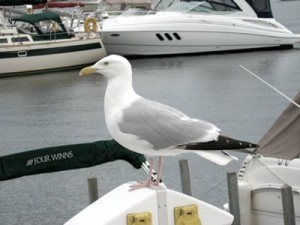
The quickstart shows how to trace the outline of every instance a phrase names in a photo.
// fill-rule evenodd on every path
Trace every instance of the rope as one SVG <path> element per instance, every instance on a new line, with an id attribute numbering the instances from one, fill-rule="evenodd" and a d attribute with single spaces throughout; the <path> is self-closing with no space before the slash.
<path id="1" fill-rule="evenodd" d="M 200 196 L 200 198 L 201 198 L 205 197 L 213 191 L 218 187 L 222 185 L 223 185 L 223 184 L 227 179 L 228 178 L 224 178 L 223 180 L 218 183 L 212 188 L 208 191 Z"/>
<path id="2" fill-rule="evenodd" d="M 269 167 L 264 163 L 260 160 L 258 159 L 260 158 L 256 158 L 256 161 L 257 159 L 259 163 L 263 166 L 271 173 L 279 180 L 285 184 L 289 185 L 290 186 L 291 186 L 272 170 L 271 169 L 270 167 Z"/>
<path id="3" fill-rule="evenodd" d="M 287 96 L 281 92 L 273 86 L 264 80 L 254 73 L 248 69 L 241 65 L 239 65 L 239 66 L 252 75 L 256 78 L 258 79 L 268 86 L 274 90 L 289 101 L 289 102 L 293 103 L 296 107 L 300 108 L 300 105 L 296 102 L 291 99 Z"/>

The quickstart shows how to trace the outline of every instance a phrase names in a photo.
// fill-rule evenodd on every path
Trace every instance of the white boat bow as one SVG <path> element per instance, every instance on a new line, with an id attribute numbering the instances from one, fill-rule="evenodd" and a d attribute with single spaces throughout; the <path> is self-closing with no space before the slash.
<path id="1" fill-rule="evenodd" d="M 67 225 L 94 225 L 98 224 L 105 225 L 128 225 L 141 224 L 164 225 L 184 224 L 205 225 L 228 225 L 232 224 L 233 219 L 232 215 L 216 207 L 194 198 L 172 190 L 168 189 L 162 185 L 155 188 L 144 188 L 133 191 L 129 191 L 131 183 L 125 183 L 110 192 L 80 212 L 64 224 Z"/>

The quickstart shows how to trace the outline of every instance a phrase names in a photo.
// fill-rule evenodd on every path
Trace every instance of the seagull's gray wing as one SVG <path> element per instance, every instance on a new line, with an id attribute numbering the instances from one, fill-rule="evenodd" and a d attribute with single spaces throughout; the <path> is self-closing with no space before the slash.
<path id="1" fill-rule="evenodd" d="M 152 147 L 157 150 L 161 149 L 170 148 L 189 143 L 199 141 L 211 141 L 217 138 L 219 129 L 212 124 L 198 119 L 191 119 L 181 112 L 171 107 L 155 102 L 142 98 L 132 103 L 129 107 L 122 110 L 122 119 L 118 123 L 120 130 L 124 133 L 135 135 L 140 139 L 145 140 L 154 146 Z"/>

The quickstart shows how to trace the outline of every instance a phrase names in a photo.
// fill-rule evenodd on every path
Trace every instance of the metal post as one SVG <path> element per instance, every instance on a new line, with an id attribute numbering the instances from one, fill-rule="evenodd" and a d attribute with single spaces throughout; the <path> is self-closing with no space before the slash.
<path id="1" fill-rule="evenodd" d="M 180 169 L 181 184 L 182 190 L 183 193 L 188 195 L 192 196 L 191 185 L 190 176 L 188 160 L 184 159 L 179 161 Z"/>
<path id="2" fill-rule="evenodd" d="M 97 179 L 96 177 L 88 177 L 88 184 L 89 200 L 90 204 L 94 202 L 99 198 L 98 194 L 98 190 Z"/>
<path id="3" fill-rule="evenodd" d="M 295 213 L 294 208 L 293 193 L 292 188 L 286 184 L 281 188 L 282 203 L 283 213 L 284 225 L 295 225 Z"/>
<path id="4" fill-rule="evenodd" d="M 228 190 L 229 204 L 229 212 L 234 216 L 234 220 L 232 224 L 233 225 L 239 225 L 241 224 L 240 219 L 240 215 L 239 198 L 238 189 L 237 176 L 236 172 L 228 172 L 227 175 Z"/>

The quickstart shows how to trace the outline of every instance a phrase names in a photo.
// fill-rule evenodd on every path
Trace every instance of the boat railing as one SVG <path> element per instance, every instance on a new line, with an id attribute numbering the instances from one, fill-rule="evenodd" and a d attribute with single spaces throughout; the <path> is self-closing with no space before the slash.
<path id="1" fill-rule="evenodd" d="M 67 34 L 63 33 L 63 34 L 52 32 L 53 33 L 41 34 L 32 34 L 21 32 L 18 32 L 14 33 L 8 33 L 4 35 L 2 35 L 2 37 L 6 37 L 7 41 L 0 44 L 3 45 L 21 45 L 25 43 L 31 43 L 41 41 L 49 41 L 54 42 L 58 40 L 71 38 L 75 36 L 75 34 Z"/>

